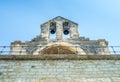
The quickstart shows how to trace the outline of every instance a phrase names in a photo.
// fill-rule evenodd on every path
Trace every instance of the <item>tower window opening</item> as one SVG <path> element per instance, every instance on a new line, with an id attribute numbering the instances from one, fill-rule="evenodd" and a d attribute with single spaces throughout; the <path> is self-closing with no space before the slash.
<path id="1" fill-rule="evenodd" d="M 63 25 L 63 32 L 64 36 L 63 34 L 64 38 L 69 38 L 69 24 L 68 26 L 69 23 L 68 22 L 64 22 Z"/>
<path id="2" fill-rule="evenodd" d="M 56 36 L 56 23 L 53 23 L 53 21 L 50 25 L 50 38 L 55 38 Z"/>

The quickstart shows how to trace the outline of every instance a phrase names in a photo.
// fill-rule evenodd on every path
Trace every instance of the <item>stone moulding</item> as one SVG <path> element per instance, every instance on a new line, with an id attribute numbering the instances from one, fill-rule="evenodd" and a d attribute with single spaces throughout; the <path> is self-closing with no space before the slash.
<path id="1" fill-rule="evenodd" d="M 84 55 L 70 54 L 65 55 L 67 54 L 46 54 L 44 55 L 0 55 L 0 60 L 120 60 L 120 55 Z"/>

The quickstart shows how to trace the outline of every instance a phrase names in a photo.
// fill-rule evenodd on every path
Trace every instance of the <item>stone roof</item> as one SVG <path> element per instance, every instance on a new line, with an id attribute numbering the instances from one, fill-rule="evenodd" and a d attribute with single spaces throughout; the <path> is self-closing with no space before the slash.
<path id="1" fill-rule="evenodd" d="M 65 20 L 66 22 L 70 22 L 74 24 L 78 25 L 78 23 L 72 21 L 61 16 L 56 16 L 58 17 L 53 18 L 50 20 L 40 25 L 43 25 L 49 22 L 56 20 Z"/>

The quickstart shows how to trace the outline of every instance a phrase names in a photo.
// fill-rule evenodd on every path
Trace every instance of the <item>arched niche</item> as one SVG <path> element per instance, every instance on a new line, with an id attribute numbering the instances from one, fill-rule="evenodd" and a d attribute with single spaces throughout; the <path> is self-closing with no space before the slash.
<path id="1" fill-rule="evenodd" d="M 48 44 L 48 45 L 41 48 L 37 48 L 36 51 L 33 52 L 33 55 L 44 54 L 76 54 L 85 55 L 86 54 L 83 49 L 82 49 L 79 47 L 74 46 L 70 44 L 64 43 L 54 43 L 52 44 Z"/>

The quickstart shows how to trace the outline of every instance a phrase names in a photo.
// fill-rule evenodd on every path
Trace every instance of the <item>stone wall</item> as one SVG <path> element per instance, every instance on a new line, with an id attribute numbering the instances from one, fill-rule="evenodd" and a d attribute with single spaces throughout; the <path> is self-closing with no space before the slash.
<path id="1" fill-rule="evenodd" d="M 84 59 L 66 59 L 60 60 L 62 59 L 55 60 L 39 59 L 39 57 L 36 61 L 36 59 L 29 59 L 29 57 L 27 61 L 27 59 L 21 60 L 23 59 L 9 59 L 10 57 L 6 60 L 5 57 L 0 57 L 0 82 L 120 82 L 120 60 L 111 57 L 111 59 L 106 59 L 109 57 L 105 56 L 107 58 L 105 59 L 85 59 L 85 57 L 82 58 Z M 120 56 L 119 57 L 120 59 Z"/>

